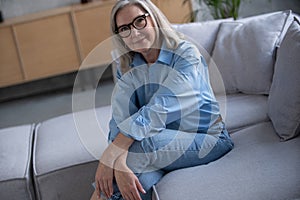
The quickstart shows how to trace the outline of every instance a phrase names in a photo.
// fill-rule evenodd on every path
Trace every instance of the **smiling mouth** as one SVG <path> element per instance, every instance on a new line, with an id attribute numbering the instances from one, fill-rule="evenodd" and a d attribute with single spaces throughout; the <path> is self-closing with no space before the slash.
<path id="1" fill-rule="evenodd" d="M 142 42 L 145 38 L 145 37 L 142 38 L 132 42 L 133 45 L 135 45 Z"/>

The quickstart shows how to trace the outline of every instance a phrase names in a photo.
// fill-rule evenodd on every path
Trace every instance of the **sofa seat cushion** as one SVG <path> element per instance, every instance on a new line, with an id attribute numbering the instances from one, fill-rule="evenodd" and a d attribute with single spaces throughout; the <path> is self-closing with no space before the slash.
<path id="1" fill-rule="evenodd" d="M 267 114 L 267 110 L 268 106 L 267 105 L 268 97 L 264 95 L 258 95 L 236 94 L 232 94 L 225 97 L 216 97 L 219 101 L 220 106 L 222 115 L 225 120 L 226 126 L 229 132 L 232 133 L 245 127 L 253 125 L 261 122 L 270 121 Z"/>
<path id="2" fill-rule="evenodd" d="M 93 191 L 91 184 L 94 180 L 95 172 L 98 165 L 98 157 L 94 156 L 92 150 L 97 149 L 100 156 L 107 145 L 108 124 L 110 116 L 110 106 L 73 113 L 65 115 L 48 120 L 38 125 L 36 129 L 36 135 L 34 143 L 33 162 L 34 178 L 38 199 L 89 199 Z M 107 124 L 107 127 L 102 127 L 102 124 Z"/>
<path id="3" fill-rule="evenodd" d="M 300 137 L 285 142 L 281 142 L 276 134 L 271 122 L 265 122 L 244 129 L 237 132 L 232 135 L 233 140 L 235 143 L 235 148 L 221 159 L 206 165 L 183 169 L 172 172 L 163 177 L 161 181 L 156 186 L 156 197 L 161 200 L 202 199 L 217 200 L 221 199 L 226 200 L 236 200 L 271 199 L 275 200 L 290 199 L 296 199 L 300 197 L 300 176 L 299 172 L 300 162 Z"/>
<path id="4" fill-rule="evenodd" d="M 33 132 L 33 125 L 22 125 L 24 126 L 19 126 L 2 129 L 0 131 L 0 199 L 21 200 L 34 200 L 34 196 L 32 180 L 31 173 L 31 163 Z"/>

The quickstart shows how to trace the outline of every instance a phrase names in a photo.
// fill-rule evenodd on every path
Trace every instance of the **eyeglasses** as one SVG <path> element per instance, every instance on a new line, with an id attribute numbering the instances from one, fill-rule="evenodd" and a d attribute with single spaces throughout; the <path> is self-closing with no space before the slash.
<path id="1" fill-rule="evenodd" d="M 147 21 L 146 17 L 149 16 L 149 13 L 145 13 L 144 15 L 141 15 L 135 18 L 131 23 L 118 27 L 115 33 L 120 35 L 120 37 L 125 38 L 130 36 L 131 32 L 131 27 L 132 25 L 135 29 L 140 30 L 144 29 L 147 25 Z"/>

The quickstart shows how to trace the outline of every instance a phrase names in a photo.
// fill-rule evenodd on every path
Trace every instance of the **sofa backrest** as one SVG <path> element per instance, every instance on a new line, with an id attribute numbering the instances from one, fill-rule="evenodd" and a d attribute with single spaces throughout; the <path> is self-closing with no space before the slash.
<path id="1" fill-rule="evenodd" d="M 187 40 L 189 40 L 195 44 L 198 48 L 207 61 L 208 61 L 212 53 L 214 46 L 214 44 L 218 34 L 220 25 L 222 22 L 226 22 L 233 21 L 232 17 L 227 19 L 213 20 L 214 21 L 198 22 L 182 24 L 174 24 L 173 27 L 179 32 L 183 33 L 185 36 Z"/>
<path id="2" fill-rule="evenodd" d="M 175 25 L 175 29 L 191 38 L 196 42 L 197 47 L 201 46 L 206 49 L 208 54 L 213 59 L 207 58 L 207 55 L 203 55 L 210 66 L 216 65 L 223 80 L 216 80 L 211 78 L 212 86 L 216 93 L 219 93 L 220 87 L 216 85 L 223 81 L 226 93 L 236 93 L 240 92 L 248 94 L 268 94 L 271 86 L 273 75 L 275 61 L 276 49 L 281 43 L 287 29 L 293 20 L 293 16 L 292 11 L 284 11 L 276 12 L 250 17 L 233 21 L 232 19 L 193 23 L 189 24 Z M 204 51 L 200 49 L 201 54 Z"/>

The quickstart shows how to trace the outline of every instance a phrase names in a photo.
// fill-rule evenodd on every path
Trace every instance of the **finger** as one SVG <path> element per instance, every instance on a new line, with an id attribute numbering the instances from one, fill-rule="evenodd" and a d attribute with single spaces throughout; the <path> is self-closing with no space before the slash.
<path id="1" fill-rule="evenodd" d="M 106 195 L 104 196 L 109 197 L 107 195 L 107 191 L 106 186 L 107 188 L 105 180 L 104 182 L 101 182 L 101 191 Z"/>
<path id="2" fill-rule="evenodd" d="M 143 187 L 139 180 L 137 178 L 136 181 L 136 186 L 138 190 L 139 191 L 143 193 L 144 195 L 146 192 Z"/>
<path id="3" fill-rule="evenodd" d="M 99 200 L 100 196 L 100 191 L 101 193 L 99 182 L 96 180 L 95 184 L 96 182 L 96 191 L 97 197 Z"/>
<path id="4" fill-rule="evenodd" d="M 131 199 L 134 200 L 142 200 L 138 191 L 136 189 L 134 192 L 133 190 L 130 196 Z"/>
<path id="5" fill-rule="evenodd" d="M 124 190 L 120 190 L 122 196 L 124 200 L 132 200 L 129 194 L 130 194 L 130 191 L 127 191 L 127 192 Z"/>
<path id="6" fill-rule="evenodd" d="M 136 185 L 135 186 L 133 189 L 132 187 L 129 195 L 130 199 L 135 200 L 142 200 L 140 196 L 140 194 Z"/>
<path id="7" fill-rule="evenodd" d="M 111 181 L 108 181 L 108 187 L 109 193 L 109 197 L 111 197 L 113 193 L 113 180 L 109 180 Z"/>
<path id="8" fill-rule="evenodd" d="M 108 184 L 109 186 L 109 181 L 105 181 L 104 184 L 104 191 L 103 192 L 105 193 L 106 197 L 109 197 L 109 199 L 111 195 L 110 194 L 109 187 Z"/>
<path id="9" fill-rule="evenodd" d="M 121 192 L 121 196 L 122 196 L 124 200 L 128 200 L 128 197 L 127 196 L 124 192 L 120 191 Z"/>
<path id="10" fill-rule="evenodd" d="M 104 185 L 102 181 L 98 181 L 100 182 L 100 187 L 99 198 L 101 194 L 102 191 L 105 195 L 105 190 Z"/>
<path id="11" fill-rule="evenodd" d="M 133 192 L 132 190 L 131 197 L 132 199 L 135 200 L 142 200 L 139 193 L 137 189 L 136 188 Z"/>
<path id="12" fill-rule="evenodd" d="M 138 200 L 136 199 L 135 199 L 133 195 L 131 194 L 133 193 L 129 193 L 125 195 L 125 200 Z M 123 196 L 123 198 L 124 198 L 124 197 Z"/>

